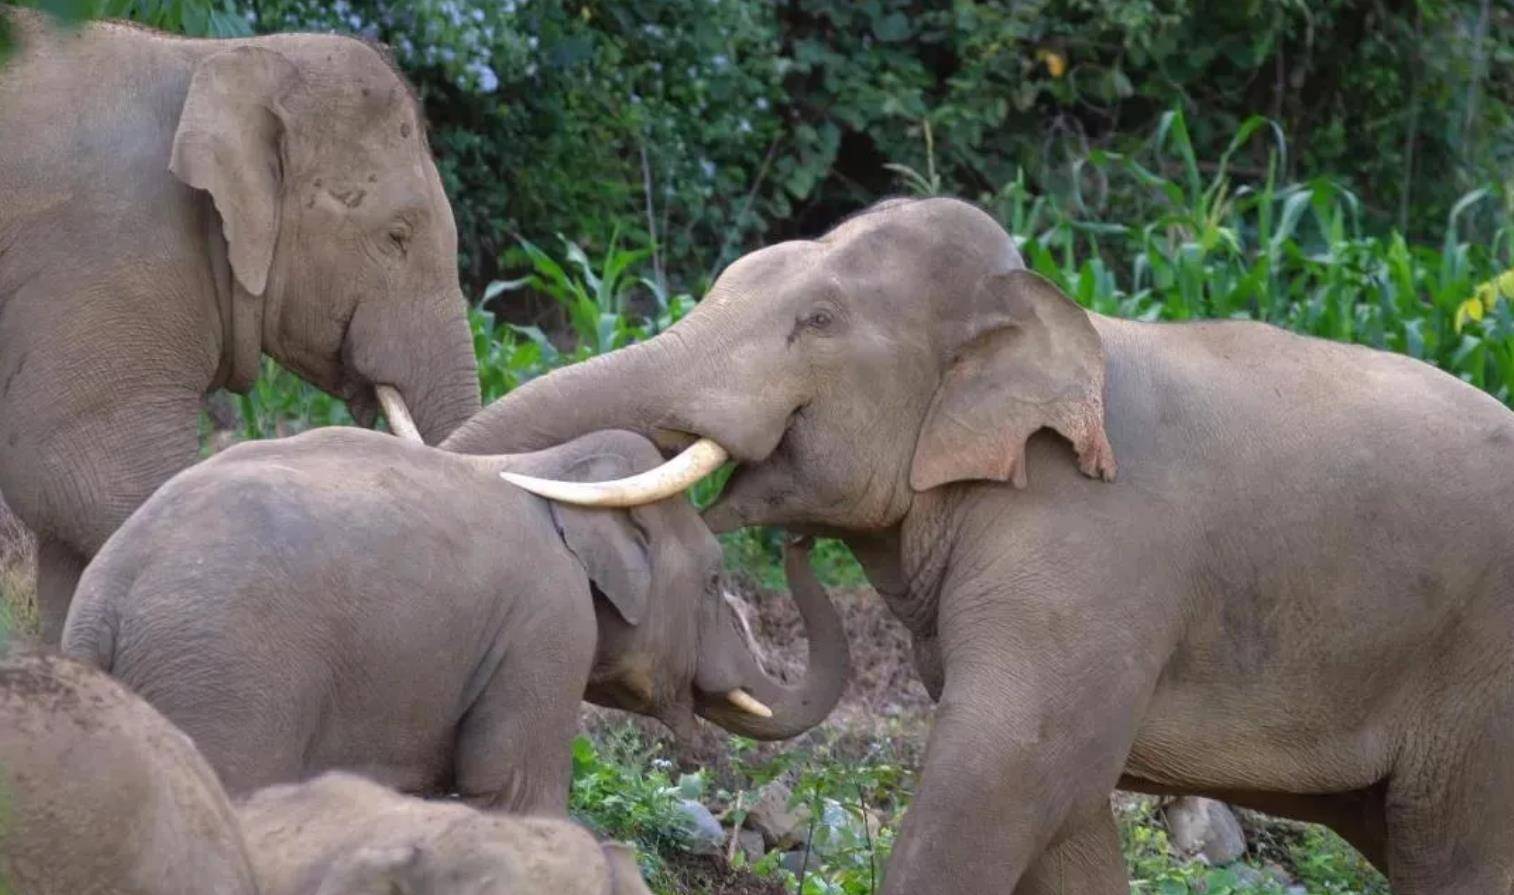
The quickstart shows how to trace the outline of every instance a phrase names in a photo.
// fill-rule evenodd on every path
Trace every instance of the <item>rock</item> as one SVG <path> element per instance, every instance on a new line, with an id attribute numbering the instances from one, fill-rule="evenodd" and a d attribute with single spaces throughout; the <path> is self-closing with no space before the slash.
<path id="1" fill-rule="evenodd" d="M 1259 888 L 1272 880 L 1271 876 L 1262 870 L 1243 864 L 1237 864 L 1229 869 L 1237 883 L 1244 888 L 1250 889 Z"/>
<path id="2" fill-rule="evenodd" d="M 1290 873 L 1280 865 L 1274 862 L 1269 862 L 1264 865 L 1263 869 L 1270 879 L 1277 883 L 1279 886 L 1286 887 L 1293 885 L 1294 881 Z"/>
<path id="3" fill-rule="evenodd" d="M 1306 887 L 1302 885 L 1290 885 L 1285 890 L 1285 895 L 1310 895 Z"/>
<path id="4" fill-rule="evenodd" d="M 773 780 L 758 791 L 756 799 L 748 811 L 746 825 L 761 833 L 768 848 L 792 848 L 803 841 L 809 824 L 809 812 L 806 806 L 800 805 L 790 808 L 791 790 L 781 781 Z"/>
<path id="5" fill-rule="evenodd" d="M 766 847 L 763 835 L 758 830 L 744 829 L 738 832 L 738 846 L 745 855 L 749 863 L 754 863 L 762 858 L 766 853 Z"/>
<path id="6" fill-rule="evenodd" d="M 700 802 L 690 799 L 679 800 L 680 811 L 683 817 L 688 849 L 692 853 L 698 855 L 715 855 L 721 853 L 725 843 L 725 831 L 712 814 Z"/>
<path id="7" fill-rule="evenodd" d="M 806 855 L 805 849 L 801 848 L 785 852 L 780 862 L 783 867 L 787 869 L 797 877 L 801 874 L 801 868 L 805 867 Z M 808 857 L 808 867 L 811 871 L 817 866 L 817 856 L 811 853 Z"/>
<path id="8" fill-rule="evenodd" d="M 1221 802 L 1201 797 L 1187 796 L 1176 800 L 1166 806 L 1164 812 L 1172 844 L 1189 857 L 1202 856 L 1212 865 L 1225 865 L 1237 860 L 1245 854 L 1246 844 L 1243 832 L 1233 813 Z"/>

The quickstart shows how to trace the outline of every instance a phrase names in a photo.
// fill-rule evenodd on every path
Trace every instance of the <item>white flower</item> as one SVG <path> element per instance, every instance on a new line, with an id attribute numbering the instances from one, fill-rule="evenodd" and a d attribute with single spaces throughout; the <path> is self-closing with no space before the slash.
<path id="1" fill-rule="evenodd" d="M 480 90 L 485 93 L 492 93 L 499 87 L 499 80 L 497 75 L 490 65 L 478 60 L 469 64 L 469 70 L 474 74 Z"/>
<path id="2" fill-rule="evenodd" d="M 707 159 L 700 159 L 700 167 L 704 175 L 708 179 L 713 179 L 716 172 L 716 167 L 714 163 Z"/>
<path id="3" fill-rule="evenodd" d="M 766 111 L 770 105 L 769 100 L 765 97 L 758 97 L 754 103 L 755 107 L 760 111 Z"/>

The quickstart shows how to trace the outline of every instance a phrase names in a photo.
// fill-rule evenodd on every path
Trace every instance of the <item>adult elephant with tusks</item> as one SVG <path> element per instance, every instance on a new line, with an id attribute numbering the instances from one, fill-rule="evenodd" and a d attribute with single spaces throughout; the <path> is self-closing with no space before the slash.
<path id="1" fill-rule="evenodd" d="M 36 12 L 0 9 L 19 47 L 0 75 L 0 490 L 39 538 L 39 598 L 44 640 L 56 643 L 81 569 L 115 528 L 161 483 L 197 458 L 197 421 L 202 395 L 219 387 L 245 392 L 256 378 L 265 352 L 308 381 L 349 401 L 359 423 L 373 421 L 378 387 L 412 407 L 420 434 L 434 444 L 481 407 L 476 367 L 456 265 L 457 238 L 452 213 L 427 145 L 419 103 L 378 47 L 336 35 L 287 34 L 241 40 L 189 40 L 115 22 L 62 30 Z"/>
<path id="2" fill-rule="evenodd" d="M 1010 236 L 982 211 L 954 199 L 887 200 L 813 241 L 783 242 L 735 261 L 690 316 L 657 338 L 531 381 L 447 439 L 451 449 L 527 449 L 607 426 L 640 429 L 671 450 L 696 439 L 713 462 L 728 454 L 740 465 L 705 519 L 717 530 L 768 523 L 844 538 L 915 641 L 918 668 L 939 704 L 918 789 L 889 862 L 886 893 L 1116 893 L 1129 887 L 1107 795 L 1116 786 L 1156 793 L 1198 793 L 1332 826 L 1388 874 L 1396 893 L 1509 893 L 1514 876 L 1514 413 L 1469 385 L 1408 357 L 1307 338 L 1251 322 L 1139 323 L 1090 314 L 1024 266 Z"/>

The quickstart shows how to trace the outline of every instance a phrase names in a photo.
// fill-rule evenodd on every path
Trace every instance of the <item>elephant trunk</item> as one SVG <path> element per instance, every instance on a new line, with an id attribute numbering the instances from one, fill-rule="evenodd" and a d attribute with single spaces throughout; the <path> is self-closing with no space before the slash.
<path id="1" fill-rule="evenodd" d="M 402 349 L 394 346 L 405 344 L 405 339 L 387 340 L 384 357 L 371 364 L 364 374 L 373 386 L 387 385 L 394 388 L 412 416 L 415 427 L 426 444 L 437 445 L 481 410 L 481 395 L 471 333 L 464 311 L 466 304 L 458 296 L 447 304 L 456 311 L 450 312 L 446 324 L 437 327 L 434 317 L 423 318 L 410 332 L 410 344 Z"/>
<path id="2" fill-rule="evenodd" d="M 668 353 L 673 348 L 666 334 L 645 342 L 638 343 L 567 366 L 522 384 L 469 421 L 443 443 L 443 448 L 461 453 L 484 454 L 521 453 L 545 449 L 597 430 L 624 429 L 655 438 L 659 429 L 669 432 L 687 432 L 690 428 L 673 412 L 676 371 L 687 369 Z"/>
<path id="3" fill-rule="evenodd" d="M 758 740 L 777 740 L 797 736 L 822 722 L 837 704 L 848 676 L 849 651 L 841 619 L 831 600 L 811 569 L 807 546 L 792 545 L 785 549 L 785 568 L 789 586 L 805 625 L 809 651 L 804 679 L 796 685 L 783 684 L 764 673 L 748 653 L 743 664 L 750 665 L 741 676 L 750 694 L 771 710 L 771 718 L 739 708 L 718 693 L 701 696 L 698 713 L 731 732 Z"/>

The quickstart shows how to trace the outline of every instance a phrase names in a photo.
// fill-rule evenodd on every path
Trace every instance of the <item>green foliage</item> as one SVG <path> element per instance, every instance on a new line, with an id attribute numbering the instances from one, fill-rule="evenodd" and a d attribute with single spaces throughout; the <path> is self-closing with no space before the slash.
<path id="1" fill-rule="evenodd" d="M 1297 876 L 1310 892 L 1325 895 L 1389 895 L 1389 886 L 1379 873 L 1358 853 L 1332 832 L 1320 827 L 1309 827 L 1304 830 L 1298 841 L 1290 845 L 1289 854 Z"/>
<path id="2" fill-rule="evenodd" d="M 126 19 L 166 31 L 198 37 L 230 37 L 245 36 L 251 33 L 249 21 L 238 13 L 232 0 L 5 0 L 13 5 L 40 9 L 66 24 L 76 25 L 92 19 Z M 0 15 L 0 63 L 8 55 L 11 45 L 4 18 Z"/>
<path id="3" fill-rule="evenodd" d="M 859 756 L 855 743 L 827 742 L 805 750 L 785 753 L 767 761 L 748 763 L 743 756 L 751 750 L 752 742 L 733 736 L 734 765 L 751 792 L 778 776 L 793 779 L 791 809 L 804 806 L 810 819 L 800 850 L 803 854 L 798 873 L 781 865 L 779 852 L 770 852 L 751 865 L 754 873 L 781 879 L 789 890 L 804 895 L 866 895 L 877 889 L 893 845 L 897 825 L 885 822 L 904 808 L 912 794 L 913 774 L 907 761 L 896 753 L 892 740 L 883 737 L 868 744 Z M 746 866 L 745 855 L 737 855 L 734 866 Z"/>
<path id="4" fill-rule="evenodd" d="M 577 817 L 607 835 L 637 843 L 654 891 L 683 891 L 666 859 L 687 849 L 677 800 L 690 797 L 713 807 L 728 829 L 742 825 L 762 786 L 778 778 L 788 782 L 793 794 L 789 809 L 809 811 L 797 866 L 776 849 L 752 862 L 738 849 L 732 853 L 732 867 L 781 882 L 788 891 L 805 895 L 867 895 L 878 890 L 902 814 L 914 793 L 914 758 L 898 753 L 899 737 L 880 732 L 863 741 L 847 735 L 759 759 L 755 742 L 731 736 L 724 786 L 713 788 L 703 773 L 671 780 L 669 762 L 628 726 L 576 741 L 572 809 Z M 1182 857 L 1171 847 L 1155 798 L 1120 802 L 1116 815 L 1133 892 L 1161 895 L 1284 895 L 1284 885 L 1273 874 L 1277 861 L 1311 895 L 1388 895 L 1387 882 L 1357 853 L 1325 828 L 1291 824 L 1272 829 L 1254 842 L 1279 838 L 1287 841 L 1264 858 L 1254 851 L 1232 866 L 1217 867 Z"/>
<path id="5" fill-rule="evenodd" d="M 573 774 L 569 807 L 573 815 L 606 837 L 637 843 L 643 874 L 657 888 L 668 883 L 668 872 L 663 855 L 687 849 L 688 833 L 684 816 L 679 809 L 680 798 L 698 799 L 703 793 L 703 781 L 700 775 L 684 775 L 675 783 L 670 777 L 671 762 L 660 756 L 660 748 L 646 743 L 631 727 L 623 727 L 604 735 L 599 743 L 580 735 L 572 744 Z"/>

